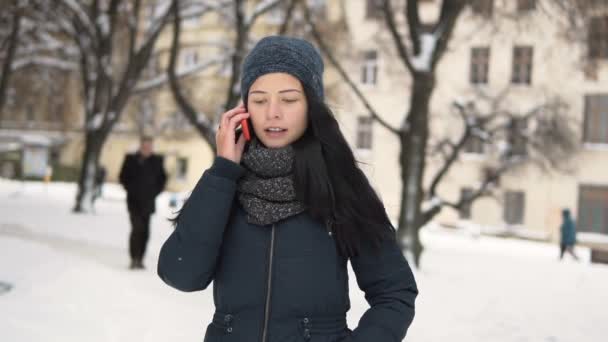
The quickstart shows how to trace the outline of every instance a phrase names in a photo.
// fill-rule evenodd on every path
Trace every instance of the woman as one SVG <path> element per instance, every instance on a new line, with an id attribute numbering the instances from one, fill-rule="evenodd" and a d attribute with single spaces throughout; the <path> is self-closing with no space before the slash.
<path id="1" fill-rule="evenodd" d="M 266 342 L 309 341 L 393 342 L 402 341 L 414 316 L 414 303 L 418 292 L 412 272 L 396 242 L 395 231 L 388 218 L 383 205 L 360 169 L 331 112 L 325 104 L 322 81 L 323 61 L 314 47 L 303 39 L 271 36 L 261 40 L 244 60 L 242 67 L 241 92 L 244 104 L 224 113 L 216 136 L 217 154 L 212 166 L 206 170 L 175 220 L 176 228 L 161 249 L 157 273 L 169 285 L 183 291 L 205 290 L 213 279 L 215 314 L 206 331 L 204 341 Z M 346 326 L 346 313 L 350 308 L 347 265 L 349 258 L 359 284 L 370 306 L 353 331 Z M 252 128 L 250 143 L 234 131 L 244 118 Z"/>

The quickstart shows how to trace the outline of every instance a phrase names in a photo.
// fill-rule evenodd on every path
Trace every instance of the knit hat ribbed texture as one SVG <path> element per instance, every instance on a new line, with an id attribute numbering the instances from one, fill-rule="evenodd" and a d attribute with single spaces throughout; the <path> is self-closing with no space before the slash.
<path id="1" fill-rule="evenodd" d="M 297 78 L 306 86 L 311 89 L 320 101 L 324 100 L 323 78 L 324 64 L 321 56 L 314 46 L 306 40 L 298 38 L 282 36 L 267 36 L 259 41 L 246 57 L 243 62 L 241 72 L 241 92 L 243 99 L 246 103 L 249 90 L 251 86 L 257 78 L 265 74 L 277 72 L 282 72 L 287 73 Z"/>

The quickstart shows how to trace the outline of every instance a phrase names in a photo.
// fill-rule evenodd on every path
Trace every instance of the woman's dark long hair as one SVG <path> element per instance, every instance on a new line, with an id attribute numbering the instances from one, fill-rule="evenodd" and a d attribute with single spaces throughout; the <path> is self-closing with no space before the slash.
<path id="1" fill-rule="evenodd" d="M 328 227 L 332 231 L 339 253 L 345 257 L 358 256 L 363 245 L 367 245 L 377 252 L 383 239 L 395 239 L 395 229 L 387 215 L 383 204 L 358 165 L 351 149 L 339 128 L 337 120 L 329 107 L 315 96 L 313 91 L 303 84 L 308 106 L 308 126 L 302 137 L 293 143 L 295 153 L 294 164 L 294 182 L 297 199 L 301 201 L 307 206 L 309 214 L 315 219 Z M 176 225 L 182 210 L 171 220 Z M 254 129 L 250 134 L 255 135 Z"/>
<path id="2" fill-rule="evenodd" d="M 308 104 L 308 127 L 303 136 L 292 144 L 295 150 L 294 175 L 296 194 L 307 206 L 312 217 L 320 222 L 329 223 L 341 255 L 349 257 L 358 255 L 363 244 L 368 244 L 377 250 L 385 238 L 395 238 L 395 230 L 388 217 L 383 204 L 360 168 L 349 145 L 340 130 L 339 125 L 330 108 L 323 102 L 318 100 L 312 91 L 304 86 Z"/>

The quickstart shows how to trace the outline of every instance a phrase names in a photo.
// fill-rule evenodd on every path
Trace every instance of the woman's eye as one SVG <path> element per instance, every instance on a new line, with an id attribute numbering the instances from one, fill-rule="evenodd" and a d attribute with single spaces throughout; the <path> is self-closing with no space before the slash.
<path id="1" fill-rule="evenodd" d="M 257 104 L 261 104 L 265 102 L 265 100 L 254 100 L 253 103 Z"/>
<path id="2" fill-rule="evenodd" d="M 285 99 L 282 101 L 289 103 L 297 102 L 299 100 L 295 99 Z"/>

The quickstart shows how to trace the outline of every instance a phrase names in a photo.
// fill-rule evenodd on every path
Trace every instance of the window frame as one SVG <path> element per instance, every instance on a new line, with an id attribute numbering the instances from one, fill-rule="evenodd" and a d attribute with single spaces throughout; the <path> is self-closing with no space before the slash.
<path id="1" fill-rule="evenodd" d="M 367 50 L 363 52 L 363 61 L 361 67 L 361 84 L 370 86 L 374 86 L 378 84 L 378 73 L 379 67 L 378 50 Z"/>
<path id="2" fill-rule="evenodd" d="M 583 131 L 582 138 L 584 144 L 608 145 L 608 93 L 596 93 L 594 94 L 586 94 L 584 98 L 583 121 Z M 592 136 L 590 130 L 594 131 Z M 598 130 L 603 130 L 603 132 L 598 132 Z"/>
<path id="3" fill-rule="evenodd" d="M 587 46 L 588 52 L 588 57 L 592 59 L 608 59 L 608 14 L 606 15 L 594 16 L 589 19 L 588 28 Z"/>
<path id="4" fill-rule="evenodd" d="M 518 85 L 532 85 L 532 79 L 534 59 L 534 47 L 531 45 L 515 45 L 513 48 L 512 58 L 512 62 L 511 83 Z"/>
<path id="5" fill-rule="evenodd" d="M 506 224 L 512 226 L 519 225 L 523 225 L 525 221 L 526 195 L 525 191 L 517 190 L 508 190 L 504 192 L 503 220 Z M 514 208 L 510 207 L 513 205 L 514 200 L 517 206 Z M 512 211 L 515 210 L 515 213 Z"/>
<path id="6" fill-rule="evenodd" d="M 475 46 L 470 49 L 470 62 L 469 79 L 470 83 L 476 85 L 485 84 L 489 84 L 489 74 L 490 50 L 490 46 Z"/>
<path id="7" fill-rule="evenodd" d="M 578 231 L 586 233 L 593 233 L 605 235 L 608 235 L 608 185 L 588 184 L 579 184 L 578 191 L 578 211 L 576 219 Z M 594 192 L 592 191 L 604 192 L 604 194 L 593 194 L 587 197 L 587 201 L 594 201 L 593 197 L 597 198 L 595 200 L 600 202 L 604 201 L 604 205 L 600 204 L 600 208 L 599 212 L 602 217 L 599 224 L 600 230 L 598 231 L 594 230 L 593 227 L 589 227 L 588 223 L 591 218 L 591 226 L 595 226 L 594 221 L 596 217 L 595 213 L 589 213 L 589 211 L 593 211 L 593 206 L 589 208 L 590 203 L 586 203 L 584 199 L 585 191 Z M 602 232 L 601 227 L 605 227 Z M 598 200 L 597 197 L 601 199 Z"/>
<path id="8" fill-rule="evenodd" d="M 472 202 L 469 203 L 464 205 L 463 206 L 458 212 L 459 218 L 459 219 L 466 220 L 470 220 L 472 217 Z M 460 192 L 461 198 L 464 198 L 468 194 L 468 196 L 472 196 L 473 192 L 473 188 L 469 187 L 461 187 Z"/>
<path id="9" fill-rule="evenodd" d="M 357 150 L 371 150 L 373 147 L 373 125 L 374 121 L 373 117 L 365 115 L 357 116 L 357 121 L 356 138 L 355 145 Z"/>
<path id="10" fill-rule="evenodd" d="M 494 5 L 495 5 L 493 0 L 472 0 L 470 5 L 472 10 L 473 14 L 482 16 L 487 18 L 491 18 L 493 15 L 494 9 Z"/>
<path id="11" fill-rule="evenodd" d="M 383 0 L 366 0 L 365 19 L 372 20 L 378 19 L 382 18 L 383 14 L 382 4 Z"/>
<path id="12" fill-rule="evenodd" d="M 535 0 L 517 0 L 517 12 L 520 13 L 527 13 L 536 10 L 537 1 Z"/>

